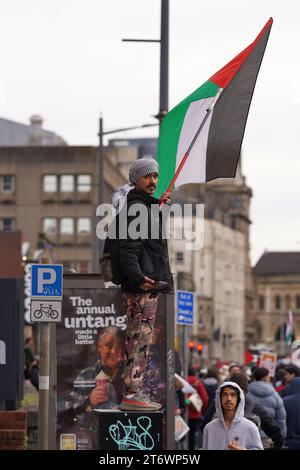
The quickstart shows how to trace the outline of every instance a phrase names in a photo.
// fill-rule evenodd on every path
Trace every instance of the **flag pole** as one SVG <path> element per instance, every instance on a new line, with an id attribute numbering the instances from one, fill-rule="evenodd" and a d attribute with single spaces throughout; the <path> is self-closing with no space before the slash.
<path id="1" fill-rule="evenodd" d="M 171 192 L 174 185 L 188 157 L 204 126 L 210 114 L 222 93 L 224 89 L 223 88 L 219 88 L 214 100 L 210 107 L 206 110 L 206 114 L 203 119 L 192 140 L 179 165 L 167 189 L 167 193 Z M 160 204 L 161 207 L 164 203 L 163 200 Z"/>

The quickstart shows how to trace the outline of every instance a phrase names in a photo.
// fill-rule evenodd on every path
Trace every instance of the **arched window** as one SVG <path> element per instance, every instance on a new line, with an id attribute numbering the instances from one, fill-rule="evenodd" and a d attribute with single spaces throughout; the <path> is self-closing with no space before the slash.
<path id="1" fill-rule="evenodd" d="M 280 310 L 281 308 L 281 299 L 280 295 L 276 295 L 275 298 L 275 308 L 276 310 Z"/>
<path id="2" fill-rule="evenodd" d="M 265 297 L 262 295 L 260 295 L 259 298 L 259 310 L 261 310 L 261 311 L 265 309 Z"/>

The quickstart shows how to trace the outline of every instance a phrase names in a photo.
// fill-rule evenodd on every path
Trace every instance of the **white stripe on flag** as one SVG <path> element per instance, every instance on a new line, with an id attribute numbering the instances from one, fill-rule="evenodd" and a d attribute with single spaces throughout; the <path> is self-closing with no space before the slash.
<path id="1" fill-rule="evenodd" d="M 206 181 L 206 154 L 208 134 L 213 113 L 211 112 L 185 164 L 180 173 L 176 182 L 176 187 L 187 183 L 201 183 Z M 182 127 L 178 144 L 176 159 L 176 170 L 179 165 L 206 114 L 206 111 L 216 98 L 212 97 L 196 101 L 191 103 L 185 116 Z"/>

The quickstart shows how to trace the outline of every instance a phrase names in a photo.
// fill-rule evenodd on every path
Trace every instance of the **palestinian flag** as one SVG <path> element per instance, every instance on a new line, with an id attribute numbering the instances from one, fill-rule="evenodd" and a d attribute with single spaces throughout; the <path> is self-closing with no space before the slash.
<path id="1" fill-rule="evenodd" d="M 294 337 L 293 333 L 294 327 L 293 317 L 293 313 L 294 312 L 290 311 L 288 313 L 288 322 L 286 326 L 285 333 L 285 340 L 286 344 L 290 346 L 292 344 Z"/>
<path id="2" fill-rule="evenodd" d="M 191 183 L 201 183 L 218 178 L 228 178 L 235 177 L 245 128 L 250 105 L 256 81 L 273 22 L 271 17 L 254 42 L 250 45 L 214 75 L 200 87 L 169 112 L 163 120 L 160 133 L 157 158 L 160 166 L 159 178 L 155 196 L 159 197 L 169 186 L 177 169 L 179 173 L 176 180 L 176 186 Z M 202 122 L 202 127 L 199 136 L 194 139 Z M 193 147 L 187 152 L 193 139 Z M 186 162 L 179 168 L 184 157 Z"/>

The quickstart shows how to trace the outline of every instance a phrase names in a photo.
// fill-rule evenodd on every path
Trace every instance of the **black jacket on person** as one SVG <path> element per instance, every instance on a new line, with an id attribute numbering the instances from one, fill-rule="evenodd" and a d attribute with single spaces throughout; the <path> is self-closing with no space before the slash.
<path id="1" fill-rule="evenodd" d="M 283 442 L 283 438 L 280 427 L 276 422 L 272 416 L 260 405 L 253 402 L 246 394 L 245 398 L 245 402 L 244 417 L 247 418 L 247 414 L 251 414 L 256 415 L 260 418 L 261 424 L 261 428 L 268 437 L 272 439 L 273 442 L 276 447 L 282 447 Z M 212 420 L 214 415 L 216 411 L 215 405 L 215 401 L 212 401 L 206 411 L 202 419 L 201 426 L 201 430 L 203 431 L 205 426 Z"/>
<path id="2" fill-rule="evenodd" d="M 173 280 L 169 264 L 167 242 L 166 238 L 163 238 L 162 213 L 158 212 L 159 204 L 159 200 L 141 191 L 134 189 L 127 194 L 127 209 L 125 205 L 116 217 L 116 231 L 118 238 L 115 240 L 106 240 L 106 244 L 111 243 L 112 270 L 115 278 L 117 278 L 121 287 L 123 292 L 145 293 L 146 291 L 139 288 L 140 284 L 144 283 L 144 275 L 156 281 L 164 281 L 168 284 L 155 292 L 173 293 Z M 136 239 L 132 238 L 128 231 L 130 224 L 140 215 L 128 215 L 128 210 L 135 204 L 141 205 L 146 211 L 148 219 L 148 226 L 138 227 L 137 230 L 145 229 L 143 236 Z M 127 226 L 127 238 L 123 238 L 119 237 L 119 227 L 125 219 Z M 156 213 L 150 210 L 153 205 L 156 205 Z M 157 233 L 157 238 L 151 237 L 151 233 Z M 153 292 L 149 288 L 146 292 Z M 105 247 L 104 252 L 108 249 Z M 127 210 L 127 214 L 123 212 Z M 154 214 L 158 214 L 157 218 Z"/>

